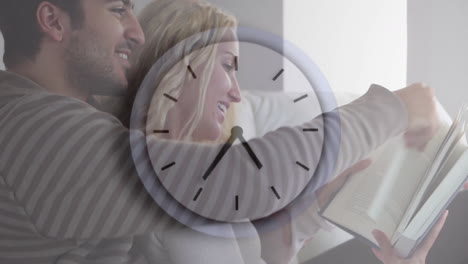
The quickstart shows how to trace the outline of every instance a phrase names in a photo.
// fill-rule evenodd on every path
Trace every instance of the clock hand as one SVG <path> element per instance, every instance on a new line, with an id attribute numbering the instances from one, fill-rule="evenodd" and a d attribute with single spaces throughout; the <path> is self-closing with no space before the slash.
<path id="1" fill-rule="evenodd" d="M 231 135 L 221 149 L 217 155 L 214 160 L 210 165 L 206 172 L 204 173 L 203 178 L 206 181 L 209 176 L 214 169 L 222 158 L 232 145 L 234 141 L 238 138 L 241 140 L 242 144 L 250 156 L 252 158 L 258 169 L 261 169 L 263 166 L 259 160 L 256 156 L 251 148 L 248 144 L 243 136 L 243 131 L 241 127 L 237 126 L 236 126 L 231 129 Z"/>
<path id="2" fill-rule="evenodd" d="M 259 170 L 260 169 L 263 167 L 263 166 L 251 148 L 249 144 L 248 144 L 243 136 L 243 131 L 241 127 L 235 127 L 232 129 L 236 128 L 236 130 L 237 136 L 248 153 Z"/>
<path id="3" fill-rule="evenodd" d="M 210 165 L 206 172 L 205 172 L 202 179 L 206 181 L 209 176 L 214 169 L 225 154 L 232 145 L 236 138 L 237 137 L 235 133 L 231 132 L 231 135 L 227 141 L 223 146 L 217 155 L 214 160 Z M 233 127 L 232 132 L 234 129 Z"/>

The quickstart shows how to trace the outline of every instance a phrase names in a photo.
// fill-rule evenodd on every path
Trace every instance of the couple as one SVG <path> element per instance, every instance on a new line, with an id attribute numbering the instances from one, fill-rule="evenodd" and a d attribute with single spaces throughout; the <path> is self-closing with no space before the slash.
<path id="1" fill-rule="evenodd" d="M 220 97 L 233 104 L 241 100 L 233 65 L 239 54 L 235 42 L 216 44 L 232 32 L 221 29 L 237 26 L 234 18 L 204 2 L 184 0 L 155 0 L 148 6 L 138 22 L 132 12 L 132 0 L 33 0 L 27 1 L 5 0 L 0 3 L 0 27 L 5 39 L 5 64 L 8 71 L 0 73 L 0 144 L 2 151 L 0 158 L 0 263 L 276 263 L 287 263 L 321 224 L 316 209 L 326 201 L 343 176 L 317 190 L 317 198 L 304 215 L 279 229 L 255 237 L 230 239 L 209 236 L 182 226 L 165 213 L 150 197 L 140 181 L 130 152 L 129 131 L 125 126 L 134 94 L 152 65 L 168 50 L 178 43 L 198 33 L 212 30 L 211 39 L 201 39 L 194 45 L 187 45 L 181 50 L 180 59 L 190 60 L 194 72 L 206 72 L 194 83 L 187 71 L 173 67 L 158 85 L 156 93 L 169 93 L 184 102 L 182 109 L 174 109 L 165 102 L 155 101 L 151 121 L 164 125 L 167 118 L 178 120 L 170 130 L 179 133 L 166 135 L 171 139 L 194 141 L 217 141 L 223 137 L 223 127 L 226 123 L 212 117 Z M 384 89 L 372 89 L 360 99 L 339 109 L 342 133 L 340 153 L 352 151 L 354 155 L 339 155 L 336 171 L 341 172 L 365 157 L 368 153 L 391 137 L 405 132 L 408 146 L 420 148 L 432 136 L 436 128 L 435 107 L 430 89 L 421 85 L 413 85 L 392 93 Z M 399 260 L 383 234 L 375 233 L 382 249 L 373 251 L 384 263 L 422 263 L 445 219 L 444 215 L 414 256 L 407 260 Z M 99 95 L 126 94 L 130 101 L 121 105 L 121 120 L 98 109 Z M 204 147 L 217 151 L 220 144 L 181 144 L 156 138 L 153 143 L 160 149 L 168 146 L 183 151 L 187 148 Z M 292 129 L 286 133 L 272 132 L 276 141 L 296 136 Z M 303 139 L 306 147 L 317 143 L 312 139 Z M 315 156 L 310 147 L 304 150 Z M 257 141 L 267 143 L 268 137 Z M 312 126 L 320 121 L 310 120 Z"/>

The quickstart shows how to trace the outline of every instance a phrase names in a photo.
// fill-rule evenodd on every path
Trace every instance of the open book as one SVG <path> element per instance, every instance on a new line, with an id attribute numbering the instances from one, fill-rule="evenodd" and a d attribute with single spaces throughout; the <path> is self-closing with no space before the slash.
<path id="1" fill-rule="evenodd" d="M 462 187 L 468 176 L 468 147 L 465 136 L 465 130 L 468 124 L 468 111 L 465 107 L 459 113 L 457 117 L 450 127 L 442 126 L 423 152 L 406 148 L 402 137 L 394 138 L 379 148 L 371 155 L 372 163 L 368 168 L 348 178 L 345 184 L 325 208 L 321 212 L 322 217 L 354 235 L 363 238 L 377 247 L 377 243 L 371 233 L 375 229 L 379 229 L 386 233 L 401 256 L 406 257 L 410 256 L 419 243 L 425 236 L 451 201 Z"/>

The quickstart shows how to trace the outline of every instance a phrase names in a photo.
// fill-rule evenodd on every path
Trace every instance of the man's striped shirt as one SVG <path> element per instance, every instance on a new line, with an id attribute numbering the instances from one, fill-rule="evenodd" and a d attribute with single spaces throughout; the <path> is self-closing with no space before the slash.
<path id="1" fill-rule="evenodd" d="M 133 158 L 129 132 L 116 118 L 76 99 L 50 93 L 30 80 L 8 72 L 0 72 L 0 263 L 155 263 L 183 263 L 183 257 L 192 263 L 207 263 L 202 249 L 211 245 L 218 251 L 207 259 L 217 263 L 216 258 L 227 260 L 230 254 L 239 255 L 232 263 L 252 263 L 249 259 L 259 259 L 258 239 L 246 240 L 244 244 L 200 235 L 191 230 L 186 230 L 164 212 L 155 202 L 143 185 L 137 172 L 139 158 Z M 339 114 L 324 115 L 307 123 L 308 127 L 319 127 L 325 118 L 340 123 L 340 131 L 331 131 L 339 136 L 339 151 L 334 171 L 340 172 L 361 159 L 388 138 L 399 134 L 406 128 L 407 118 L 404 106 L 392 93 L 382 88 L 372 88 L 365 96 L 339 109 Z M 319 154 L 314 146 L 320 146 L 319 138 L 305 136 L 298 128 L 282 128 L 250 142 L 260 155 L 270 162 L 279 162 L 284 156 L 278 156 L 292 140 L 299 149 L 289 150 L 293 156 L 297 153 L 318 163 Z M 194 156 L 214 157 L 220 147 L 203 144 L 179 144 L 151 139 L 148 143 L 151 161 L 156 163 L 178 153 L 188 153 Z M 292 177 L 293 171 L 289 166 L 280 166 L 268 172 L 270 177 L 289 186 L 283 194 L 286 198 L 297 195 L 297 188 L 303 184 L 307 176 Z M 276 205 L 266 201 L 256 209 L 268 212 Z M 235 155 L 236 151 L 246 150 L 234 146 L 231 157 L 240 159 L 246 155 Z M 229 163 L 222 163 L 219 168 L 219 172 L 233 169 Z M 315 189 L 330 179 L 313 179 Z M 299 228 L 292 233 L 309 232 Z M 230 184 L 240 186 L 242 182 L 238 180 Z M 162 155 L 160 149 L 172 150 Z M 179 173 L 176 180 L 185 177 L 183 173 Z M 228 252 L 234 247 L 240 252 Z M 242 248 L 246 248 L 255 253 L 245 252 Z M 305 229 L 314 227 L 301 224 Z"/>

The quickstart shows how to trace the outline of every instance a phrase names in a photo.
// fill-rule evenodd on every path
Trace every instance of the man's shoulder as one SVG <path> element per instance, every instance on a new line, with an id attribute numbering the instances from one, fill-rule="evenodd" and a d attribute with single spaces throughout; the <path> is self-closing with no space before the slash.
<path id="1" fill-rule="evenodd" d="M 91 116 L 102 121 L 106 120 L 115 123 L 119 123 L 117 119 L 111 115 L 100 111 L 86 102 L 70 97 L 51 93 L 32 81 L 26 78 L 16 74 L 3 71 L 0 71 L 0 112 L 5 112 L 14 113 L 7 116 L 27 115 L 31 118 L 41 115 L 46 114 L 51 118 L 67 115 L 71 119 L 75 119 L 79 120 Z"/>
<path id="2" fill-rule="evenodd" d="M 41 92 L 45 92 L 45 89 L 31 80 L 25 77 L 18 74 L 12 72 L 4 71 L 0 70 L 0 96 L 9 95 L 7 96 L 15 95 L 19 96 L 28 94 Z"/>

